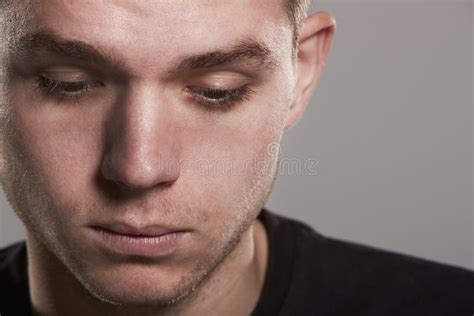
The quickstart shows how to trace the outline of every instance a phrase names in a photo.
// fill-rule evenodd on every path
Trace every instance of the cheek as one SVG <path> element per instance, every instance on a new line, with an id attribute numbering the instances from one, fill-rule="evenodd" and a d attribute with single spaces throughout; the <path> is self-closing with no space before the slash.
<path id="1" fill-rule="evenodd" d="M 10 125 L 11 135 L 10 140 L 17 157 L 12 158 L 22 160 L 23 167 L 34 179 L 29 180 L 38 183 L 36 190 L 44 192 L 48 196 L 55 198 L 50 200 L 55 203 L 56 209 L 66 209 L 65 204 L 74 203 L 82 196 L 92 194 L 86 191 L 93 186 L 93 180 L 100 164 L 100 131 L 96 128 L 101 124 L 96 124 L 90 119 L 98 116 L 90 113 L 79 112 L 66 115 L 62 112 L 48 106 L 38 105 L 30 106 L 19 98 L 12 108 Z"/>
<path id="2" fill-rule="evenodd" d="M 194 140 L 185 144 L 183 155 L 185 163 L 182 169 L 182 176 L 190 183 L 189 188 L 194 196 L 210 209 L 222 210 L 226 209 L 230 210 L 232 204 L 242 208 L 243 199 L 262 177 L 262 173 L 272 175 L 271 165 L 276 163 L 277 156 L 271 154 L 272 144 L 280 142 L 283 127 L 283 118 L 280 112 L 275 111 L 274 105 L 268 104 L 262 104 L 257 111 L 255 105 L 247 111 L 241 112 L 237 118 L 225 120 L 206 126 L 202 126 L 182 138 Z M 258 183 L 261 187 L 270 186 L 269 180 Z"/>

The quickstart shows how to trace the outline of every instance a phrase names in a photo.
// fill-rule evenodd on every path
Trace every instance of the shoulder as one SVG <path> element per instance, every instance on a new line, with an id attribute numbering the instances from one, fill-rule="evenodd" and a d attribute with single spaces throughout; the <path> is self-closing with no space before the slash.
<path id="1" fill-rule="evenodd" d="M 30 310 L 30 303 L 28 285 L 27 266 L 26 249 L 26 245 L 24 241 L 21 241 L 0 249 L 0 292 L 3 293 L 0 302 L 0 314 L 5 315 L 28 315 Z"/>
<path id="2" fill-rule="evenodd" d="M 23 241 L 20 242 L 17 242 L 0 249 L 0 277 L 3 281 L 3 279 L 12 277 L 17 276 L 16 274 L 20 272 L 20 265 L 26 262 L 26 243 Z"/>
<path id="3" fill-rule="evenodd" d="M 289 315 L 297 312 L 317 310 L 324 315 L 336 315 L 345 313 L 371 315 L 454 315 L 463 314 L 472 315 L 474 311 L 474 272 L 466 269 L 356 243 L 323 236 L 308 225 L 295 220 L 277 216 L 277 221 L 294 233 L 294 256 L 290 287 L 287 293 L 286 303 L 283 308 Z"/>

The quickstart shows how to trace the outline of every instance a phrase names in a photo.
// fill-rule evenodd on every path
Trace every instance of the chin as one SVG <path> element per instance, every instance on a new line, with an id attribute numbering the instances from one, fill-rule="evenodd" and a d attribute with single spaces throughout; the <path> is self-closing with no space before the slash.
<path id="1" fill-rule="evenodd" d="M 80 282 L 92 296 L 104 302 L 119 306 L 139 307 L 166 306 L 171 304 L 177 301 L 191 293 L 195 287 L 194 280 L 189 280 L 185 274 L 177 271 L 172 273 L 163 271 L 156 267 L 148 266 L 146 267 L 124 267 L 124 269 L 109 269 L 109 271 L 103 272 L 98 271 L 79 279 Z"/>
<path id="2" fill-rule="evenodd" d="M 193 292 L 206 278 L 208 273 L 201 265 L 190 265 L 183 263 L 165 264 L 145 262 L 125 262 L 110 264 L 111 263 L 88 263 L 84 266 L 70 265 L 72 273 L 82 286 L 94 298 L 107 303 L 118 306 L 139 307 L 152 307 L 167 306 L 179 301 Z"/>

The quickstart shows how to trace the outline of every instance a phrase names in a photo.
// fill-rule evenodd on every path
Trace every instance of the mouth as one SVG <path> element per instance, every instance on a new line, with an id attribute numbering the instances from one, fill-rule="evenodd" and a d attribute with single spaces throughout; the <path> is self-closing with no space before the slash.
<path id="1" fill-rule="evenodd" d="M 150 225 L 142 227 L 137 227 L 124 223 L 103 223 L 90 226 L 93 230 L 100 248 L 109 253 L 117 255 L 154 258 L 160 258 L 169 256 L 176 252 L 179 246 L 183 241 L 182 239 L 190 232 L 186 230 L 165 227 L 157 225 Z"/>

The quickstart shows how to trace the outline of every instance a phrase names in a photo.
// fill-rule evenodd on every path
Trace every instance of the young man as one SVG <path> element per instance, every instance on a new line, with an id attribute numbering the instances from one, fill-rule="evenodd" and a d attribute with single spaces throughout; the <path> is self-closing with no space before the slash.
<path id="1" fill-rule="evenodd" d="M 209 0 L 175 1 L 142 0 L 76 1 L 44 0 L 2 1 L 2 13 L 1 180 L 9 201 L 25 225 L 28 240 L 0 250 L 0 315 L 411 315 L 471 315 L 473 311 L 473 272 L 323 237 L 304 224 L 278 216 L 262 208 L 274 182 L 278 155 L 271 149 L 280 143 L 283 132 L 301 116 L 325 64 L 335 27 L 334 18 L 322 11 L 304 20 L 305 0 Z"/>

